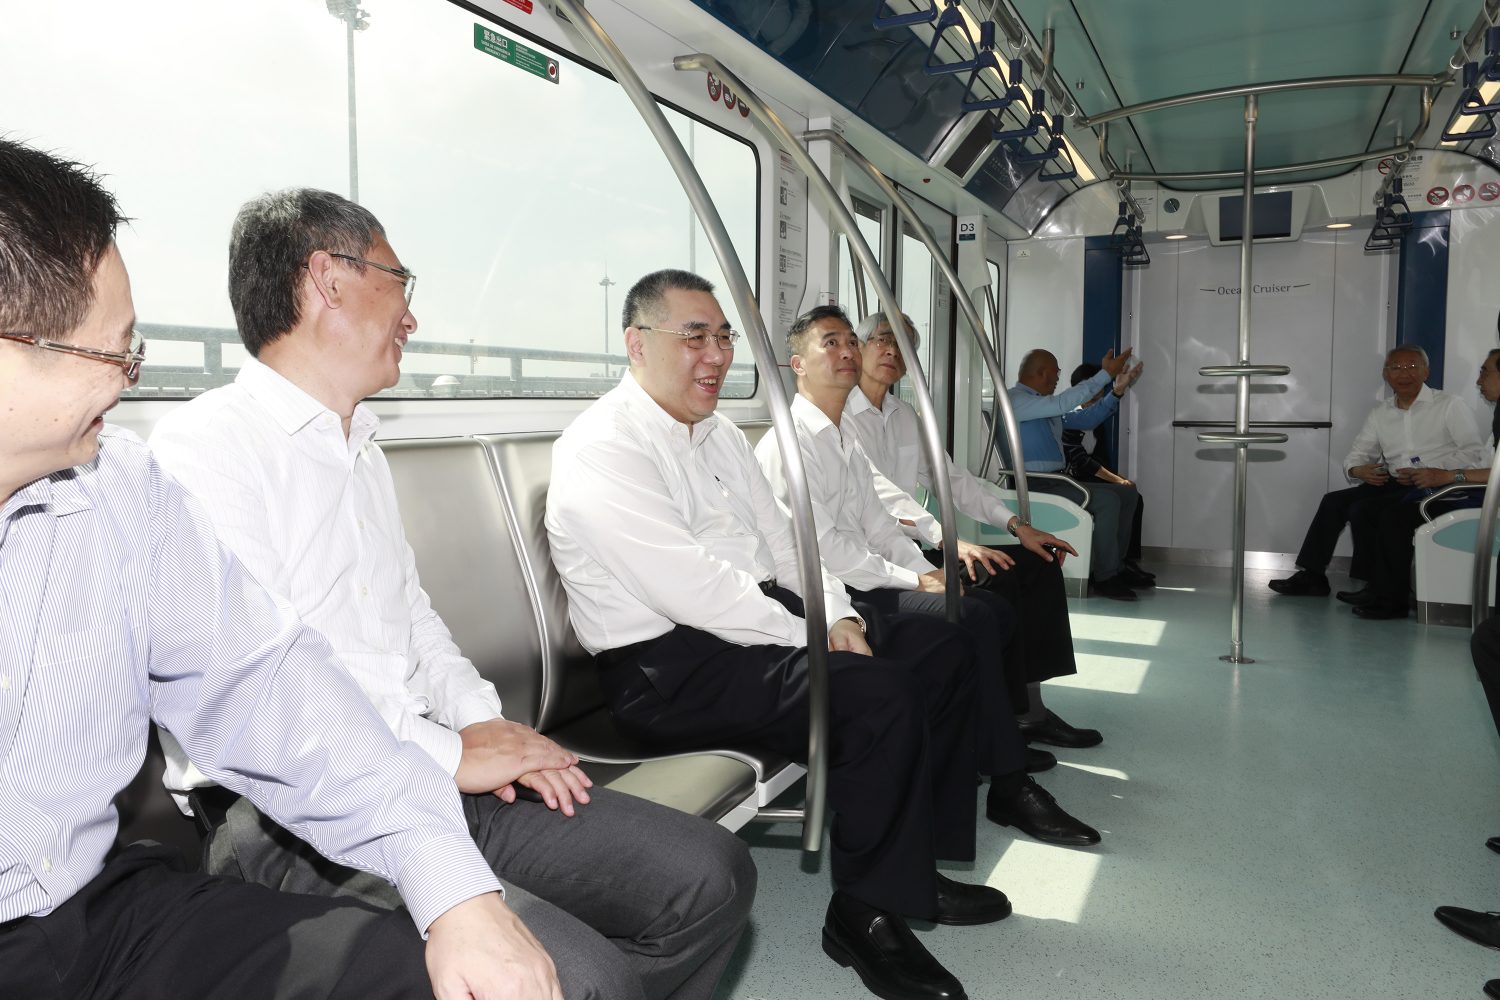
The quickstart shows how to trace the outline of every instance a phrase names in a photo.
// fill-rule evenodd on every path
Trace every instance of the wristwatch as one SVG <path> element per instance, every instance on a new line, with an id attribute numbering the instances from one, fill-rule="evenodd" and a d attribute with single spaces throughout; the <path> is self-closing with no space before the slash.
<path id="1" fill-rule="evenodd" d="M 1464 484 L 1468 482 L 1468 479 L 1464 470 L 1456 470 L 1454 476 L 1454 483 L 1459 484 Z"/>
<path id="2" fill-rule="evenodd" d="M 1030 522 L 1021 518 L 1016 515 L 1007 525 L 1006 530 L 1014 537 L 1019 538 L 1019 533 L 1018 529 L 1021 527 L 1031 527 Z"/>

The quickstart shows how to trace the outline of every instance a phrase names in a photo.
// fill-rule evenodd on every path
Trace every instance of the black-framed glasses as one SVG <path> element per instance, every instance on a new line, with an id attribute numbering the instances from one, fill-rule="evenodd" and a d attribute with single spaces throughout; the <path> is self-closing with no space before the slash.
<path id="1" fill-rule="evenodd" d="M 413 272 L 405 268 L 395 267 L 355 256 L 326 250 L 330 257 L 370 266 L 403 280 L 405 301 L 409 308 L 413 296 L 417 275 Z M 308 267 L 308 263 L 304 263 L 302 267 Z"/>
<path id="2" fill-rule="evenodd" d="M 690 349 L 702 351 L 708 347 L 710 340 L 721 350 L 732 351 L 740 333 L 731 329 L 712 332 L 706 329 L 683 331 L 647 326 L 637 326 L 636 329 L 646 332 L 659 332 L 678 336 Z"/>
<path id="3" fill-rule="evenodd" d="M 124 352 L 114 352 L 80 346 L 69 343 L 52 340 L 21 332 L 0 333 L 0 338 L 26 344 L 40 349 L 54 351 L 114 365 L 123 369 L 127 379 L 133 383 L 138 380 L 140 367 L 145 358 L 145 341 L 139 331 L 132 330 L 128 349 Z"/>

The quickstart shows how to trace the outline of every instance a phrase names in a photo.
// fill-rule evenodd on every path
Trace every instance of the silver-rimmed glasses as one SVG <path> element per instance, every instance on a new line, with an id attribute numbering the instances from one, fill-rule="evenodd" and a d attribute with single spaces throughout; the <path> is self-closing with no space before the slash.
<path id="1" fill-rule="evenodd" d="M 636 326 L 638 330 L 670 334 L 679 337 L 689 347 L 694 350 L 706 350 L 711 339 L 720 350 L 732 351 L 740 333 L 731 329 L 713 332 L 705 328 L 684 331 L 646 326 Z"/>
<path id="2" fill-rule="evenodd" d="M 11 340 L 41 349 L 64 353 L 121 367 L 130 382 L 138 381 L 140 367 L 145 358 L 145 340 L 138 331 L 132 330 L 129 346 L 126 352 L 114 352 L 80 346 L 69 343 L 52 340 L 21 332 L 0 333 L 0 339 Z"/>
<path id="3" fill-rule="evenodd" d="M 370 266 L 390 274 L 402 280 L 404 284 L 404 294 L 406 303 L 409 308 L 414 292 L 416 277 L 415 273 L 405 268 L 395 267 L 352 255 L 328 251 L 330 257 Z M 309 266 L 304 262 L 303 267 Z"/>

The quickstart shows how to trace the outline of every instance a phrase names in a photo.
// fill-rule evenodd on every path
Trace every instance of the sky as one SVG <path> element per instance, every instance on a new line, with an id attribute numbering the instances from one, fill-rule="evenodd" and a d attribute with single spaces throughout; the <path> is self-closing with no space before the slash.
<path id="1" fill-rule="evenodd" d="M 565 58 L 556 84 L 534 76 L 474 48 L 476 16 L 442 0 L 364 0 L 370 27 L 355 34 L 359 201 L 379 216 L 402 263 L 420 275 L 412 308 L 420 324 L 415 339 L 592 352 L 621 349 L 618 314 L 629 283 L 656 267 L 693 267 L 723 288 L 723 281 L 701 229 L 690 261 L 688 202 L 644 124 L 616 84 Z M 75 0 L 66 4 L 0 0 L 0 77 L 6 95 L 0 133 L 96 166 L 133 221 L 119 236 L 141 322 L 232 327 L 225 286 L 228 230 L 238 206 L 265 190 L 310 185 L 349 195 L 349 91 L 345 25 L 328 13 L 324 0 L 149 0 Z M 750 147 L 700 124 L 693 129 L 694 157 L 750 274 L 755 274 L 756 162 Z M 469 360 L 422 355 L 409 349 L 407 370 L 466 371 Z M 158 344 L 152 360 L 192 364 L 200 354 L 188 345 Z M 685 142 L 687 118 L 667 112 Z M 601 278 L 610 277 L 608 328 Z M 719 296 L 732 323 L 738 324 L 728 294 Z M 546 365 L 527 363 L 527 371 L 549 375 Z"/>

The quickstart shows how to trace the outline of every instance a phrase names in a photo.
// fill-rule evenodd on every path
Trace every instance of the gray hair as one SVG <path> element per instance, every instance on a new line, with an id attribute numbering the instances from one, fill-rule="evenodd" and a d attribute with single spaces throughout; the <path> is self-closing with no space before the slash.
<path id="1" fill-rule="evenodd" d="M 892 329 L 887 322 L 883 312 L 875 312 L 862 319 L 855 330 L 856 335 L 861 343 L 867 342 L 880 326 L 884 325 Z M 903 312 L 902 317 L 906 325 L 908 332 L 912 339 L 914 348 L 920 348 L 920 337 L 911 318 Z"/>
<path id="2" fill-rule="evenodd" d="M 258 356 L 262 348 L 292 330 L 301 319 L 299 291 L 302 285 L 302 267 L 316 250 L 359 257 L 367 253 L 377 237 L 385 237 L 384 229 L 374 215 L 365 208 L 334 193 L 315 189 L 289 189 L 260 196 L 241 207 L 232 227 L 229 251 L 229 294 L 241 339 L 251 356 Z M 347 262 L 361 272 L 364 264 Z"/>
<path id="3" fill-rule="evenodd" d="M 1018 369 L 1018 377 L 1025 377 L 1034 373 L 1039 366 L 1042 356 L 1056 358 L 1049 350 L 1042 348 L 1036 348 L 1029 351 L 1023 356 Z"/>
<path id="4" fill-rule="evenodd" d="M 22 332 L 49 339 L 65 339 L 80 326 L 94 304 L 94 276 L 100 261 L 113 241 L 120 222 L 124 221 L 114 197 L 105 190 L 91 168 L 8 140 L 0 139 L 0 330 Z"/>
<path id="5" fill-rule="evenodd" d="M 1420 356 L 1423 367 L 1430 367 L 1429 357 L 1425 349 L 1420 346 L 1413 344 L 1402 344 L 1392 348 L 1386 355 L 1386 363 L 1389 364 L 1392 358 L 1397 354 L 1406 353 L 1416 354 Z"/>

